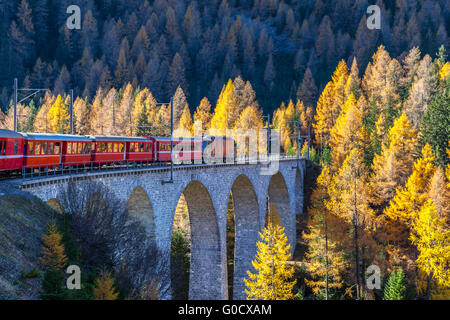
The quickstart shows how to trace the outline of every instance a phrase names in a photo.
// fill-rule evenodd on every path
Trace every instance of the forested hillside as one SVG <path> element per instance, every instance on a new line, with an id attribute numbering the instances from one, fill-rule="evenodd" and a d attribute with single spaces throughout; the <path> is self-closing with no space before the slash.
<path id="1" fill-rule="evenodd" d="M 139 0 L 120 1 L 72 0 L 18 0 L 0 2 L 0 34 L 4 35 L 0 48 L 0 107 L 6 113 L 12 96 L 12 78 L 17 77 L 21 86 L 50 88 L 55 95 L 67 93 L 73 87 L 75 95 L 91 103 L 100 87 L 105 93 L 114 87 L 118 91 L 129 83 L 135 88 L 149 88 L 154 98 L 162 103 L 168 100 L 180 85 L 192 109 L 206 96 L 214 105 L 226 80 L 239 76 L 251 82 L 259 102 L 265 112 L 271 111 L 283 101 L 299 97 L 307 105 L 313 105 L 331 73 L 342 58 L 350 65 L 356 56 L 360 69 L 364 69 L 378 46 L 383 43 L 393 57 L 403 58 L 411 48 L 417 46 L 425 53 L 434 54 L 440 45 L 449 46 L 450 6 L 447 1 L 415 0 L 377 1 L 382 11 L 381 30 L 369 30 L 366 25 L 366 8 L 375 1 L 359 0 L 328 1 L 230 0 L 200 0 L 196 1 L 168 0 L 145 1 Z M 80 5 L 82 18 L 80 30 L 70 30 L 65 27 L 68 5 Z"/>

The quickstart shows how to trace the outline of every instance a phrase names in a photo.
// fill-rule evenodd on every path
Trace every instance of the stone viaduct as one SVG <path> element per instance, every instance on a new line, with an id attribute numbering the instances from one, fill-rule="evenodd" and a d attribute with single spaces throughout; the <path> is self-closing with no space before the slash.
<path id="1" fill-rule="evenodd" d="M 270 175 L 261 174 L 261 170 L 268 164 L 225 164 L 174 166 L 173 183 L 160 183 L 169 177 L 169 168 L 153 168 L 79 174 L 70 176 L 43 177 L 35 180 L 19 180 L 20 188 L 24 191 L 29 192 L 46 202 L 58 200 L 60 191 L 71 181 L 80 182 L 92 179 L 102 183 L 119 198 L 125 209 L 143 225 L 149 237 L 154 238 L 160 250 L 170 256 L 173 220 L 180 195 L 184 194 L 188 208 L 191 232 L 191 255 L 189 289 L 189 299 L 228 299 L 227 278 L 226 229 L 228 200 L 231 192 L 234 205 L 235 221 L 235 238 L 233 299 L 245 299 L 244 282 L 247 270 L 253 270 L 251 262 L 255 255 L 259 232 L 263 228 L 267 204 L 267 200 L 276 206 L 293 252 L 295 245 L 296 229 L 295 216 L 303 212 L 303 178 L 305 174 L 306 158 L 280 160 L 278 170 Z M 164 285 L 170 289 L 170 283 Z M 164 300 L 171 296 L 163 296 Z"/>

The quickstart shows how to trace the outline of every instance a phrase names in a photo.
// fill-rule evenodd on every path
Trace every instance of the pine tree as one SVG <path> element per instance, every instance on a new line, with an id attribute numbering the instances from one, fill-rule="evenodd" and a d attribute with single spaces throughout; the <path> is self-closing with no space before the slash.
<path id="1" fill-rule="evenodd" d="M 446 151 L 450 134 L 450 81 L 447 81 L 445 86 L 435 94 L 427 110 L 424 115 L 421 125 L 420 136 L 420 141 L 422 144 L 429 143 L 436 154 L 436 160 L 438 164 L 445 166 L 450 163 L 450 157 L 447 156 Z"/>
<path id="2" fill-rule="evenodd" d="M 292 290 L 297 280 L 291 280 L 295 269 L 287 264 L 290 257 L 290 246 L 287 242 L 287 238 L 284 233 L 284 229 L 280 224 L 274 223 L 272 219 L 260 234 L 261 240 L 257 244 L 258 249 L 255 259 L 251 262 L 256 272 L 247 271 L 248 279 L 243 279 L 247 289 L 245 290 L 248 300 L 287 300 L 295 298 Z M 276 208 L 272 203 L 271 208 L 271 214 L 275 214 Z"/>
<path id="3" fill-rule="evenodd" d="M 406 285 L 405 280 L 405 275 L 402 269 L 398 268 L 391 273 L 384 289 L 384 295 L 383 300 L 404 300 L 405 298 Z"/>
<path id="4" fill-rule="evenodd" d="M 95 300 L 117 300 L 118 296 L 118 291 L 117 293 L 114 287 L 114 279 L 111 274 L 111 273 L 103 270 L 100 274 L 100 276 L 96 279 L 95 283 L 95 287 L 93 289 L 93 295 Z"/>

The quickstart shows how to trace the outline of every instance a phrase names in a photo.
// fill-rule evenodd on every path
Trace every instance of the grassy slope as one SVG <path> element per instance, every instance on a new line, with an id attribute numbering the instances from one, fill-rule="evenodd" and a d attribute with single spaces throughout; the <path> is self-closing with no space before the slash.
<path id="1" fill-rule="evenodd" d="M 36 267 L 42 276 L 38 259 L 41 252 L 41 239 L 46 227 L 47 223 L 54 213 L 51 209 L 38 199 L 9 187 L 0 186 L 0 299 L 38 299 L 41 285 L 41 279 L 37 277 L 29 278 L 24 276 Z"/>

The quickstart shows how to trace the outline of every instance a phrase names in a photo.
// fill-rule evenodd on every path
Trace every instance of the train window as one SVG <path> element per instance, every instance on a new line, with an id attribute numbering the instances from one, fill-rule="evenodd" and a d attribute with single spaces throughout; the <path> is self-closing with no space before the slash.
<path id="1" fill-rule="evenodd" d="M 84 154 L 88 154 L 88 143 L 85 143 L 84 145 L 83 152 Z"/>
<path id="2" fill-rule="evenodd" d="M 112 143 L 108 143 L 108 148 L 107 152 L 110 153 L 112 153 L 113 149 L 112 148 Z"/>
<path id="3" fill-rule="evenodd" d="M 102 143 L 102 152 L 107 152 L 107 143 Z"/>
<path id="4" fill-rule="evenodd" d="M 144 152 L 144 143 L 140 143 L 140 149 L 139 147 L 140 152 Z"/>
<path id="5" fill-rule="evenodd" d="M 18 140 L 14 141 L 14 154 L 17 154 L 18 152 L 18 141 L 16 141 Z"/>
<path id="6" fill-rule="evenodd" d="M 100 143 L 96 143 L 96 147 L 97 153 L 100 153 L 101 151 L 101 144 Z"/>
<path id="7" fill-rule="evenodd" d="M 119 152 L 122 153 L 123 153 L 124 149 L 124 145 L 125 144 L 121 143 L 119 145 Z"/>
<path id="8" fill-rule="evenodd" d="M 6 141 L 4 141 L 0 140 L 0 154 L 4 155 L 5 153 L 6 145 Z"/>
<path id="9" fill-rule="evenodd" d="M 54 148 L 54 143 L 49 143 L 48 150 L 48 154 L 51 155 L 53 154 Z"/>
<path id="10" fill-rule="evenodd" d="M 148 150 L 149 144 L 147 143 L 145 143 L 145 152 L 146 152 L 150 151 Z"/>
<path id="11" fill-rule="evenodd" d="M 54 154 L 60 154 L 60 143 L 55 143 L 54 152 Z"/>
<path id="12" fill-rule="evenodd" d="M 36 155 L 40 155 L 41 151 L 41 145 L 38 141 L 37 143 L 36 141 L 34 149 L 34 154 Z"/>
<path id="13" fill-rule="evenodd" d="M 115 143 L 113 145 L 113 152 L 116 153 L 118 152 L 118 145 L 119 144 Z"/>
<path id="14" fill-rule="evenodd" d="M 130 143 L 130 152 L 135 152 L 135 144 L 134 143 Z"/>
<path id="15" fill-rule="evenodd" d="M 45 154 L 43 155 L 47 154 L 47 143 L 43 143 L 42 146 L 42 154 Z"/>
<path id="16" fill-rule="evenodd" d="M 168 143 L 162 143 L 160 146 L 161 151 L 170 151 L 170 144 Z"/>

